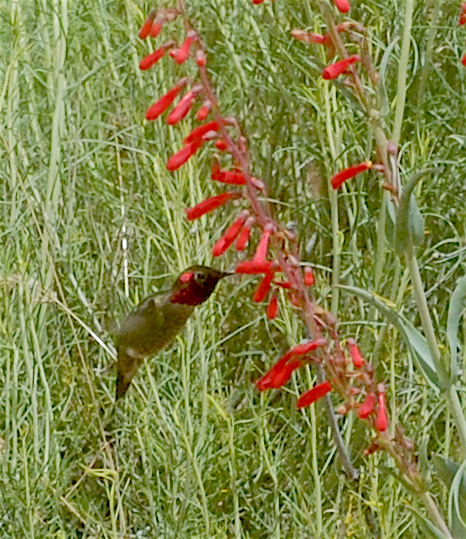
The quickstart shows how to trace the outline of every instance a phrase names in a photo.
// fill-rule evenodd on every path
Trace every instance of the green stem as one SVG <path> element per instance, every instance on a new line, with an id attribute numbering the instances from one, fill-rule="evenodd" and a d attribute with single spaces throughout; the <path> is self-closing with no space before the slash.
<path id="1" fill-rule="evenodd" d="M 414 0 L 406 0 L 405 5 L 404 25 L 402 42 L 401 55 L 399 65 L 397 87 L 397 103 L 395 113 L 395 118 L 392 136 L 393 142 L 397 145 L 399 144 L 402 124 L 403 120 L 407 88 L 406 81 L 409 58 L 411 37 L 412 20 L 414 5 Z"/>
<path id="2" fill-rule="evenodd" d="M 418 113 L 423 105 L 425 92 L 427 84 L 427 79 L 430 69 L 432 53 L 437 30 L 437 26 L 439 17 L 442 0 L 436 0 L 432 11 L 431 20 L 428 36 L 424 59 L 424 64 L 422 68 L 418 94 Z"/>
<path id="3" fill-rule="evenodd" d="M 460 443 L 463 458 L 466 454 L 466 419 L 464 415 L 463 409 L 459 398 L 457 389 L 455 385 L 452 385 L 449 390 L 448 395 L 448 399 L 451 409 L 452 414 L 454 418 Z"/>
<path id="4" fill-rule="evenodd" d="M 428 511 L 430 516 L 432 520 L 442 532 L 446 537 L 453 539 L 451 533 L 446 524 L 438 508 L 432 498 L 429 492 L 424 491 L 419 493 L 419 495 Z"/>
<path id="5" fill-rule="evenodd" d="M 411 249 L 407 249 L 406 256 L 406 263 L 410 272 L 413 288 L 413 292 L 421 320 L 421 322 L 432 358 L 435 364 L 440 383 L 444 389 L 448 387 L 449 383 L 449 376 L 446 368 L 442 361 L 440 350 L 438 345 L 432 320 L 425 295 L 422 281 L 417 260 Z"/>
<path id="6" fill-rule="evenodd" d="M 374 289 L 378 292 L 384 269 L 385 263 L 386 237 L 385 233 L 386 223 L 386 214 L 388 193 L 384 192 L 380 209 L 377 226 L 377 236 L 376 255 L 374 275 Z"/>
<path id="7" fill-rule="evenodd" d="M 328 189 L 331 212 L 332 246 L 333 263 L 332 270 L 332 290 L 331 311 L 334 313 L 338 312 L 339 297 L 340 265 L 341 246 L 339 225 L 338 202 L 338 197 L 337 193 L 332 187 L 330 183 L 330 176 L 328 176 Z M 337 158 L 337 152 L 334 137 L 335 135 L 332 123 L 332 113 L 330 103 L 330 98 L 329 87 L 327 84 L 324 90 L 325 100 L 325 113 L 328 145 L 333 163 Z"/>
<path id="8" fill-rule="evenodd" d="M 408 249 L 406 256 L 407 265 L 410 272 L 413 288 L 413 292 L 421 320 L 421 322 L 430 352 L 435 365 L 441 386 L 446 392 L 445 396 L 450 406 L 457 430 L 462 453 L 466 456 L 466 421 L 458 395 L 456 387 L 454 385 L 450 387 L 448 371 L 442 361 L 440 349 L 439 349 L 432 320 L 427 303 L 416 257 L 412 254 L 412 249 Z"/>

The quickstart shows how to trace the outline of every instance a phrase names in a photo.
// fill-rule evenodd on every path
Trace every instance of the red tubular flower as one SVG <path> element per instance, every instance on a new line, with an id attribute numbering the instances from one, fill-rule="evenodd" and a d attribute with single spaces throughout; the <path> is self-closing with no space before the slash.
<path id="1" fill-rule="evenodd" d="M 319 384 L 313 388 L 302 395 L 297 401 L 296 405 L 298 409 L 309 406 L 318 400 L 323 397 L 332 390 L 332 384 L 328 381 Z"/>
<path id="2" fill-rule="evenodd" d="M 465 25 L 466 23 L 466 3 L 462 3 L 461 5 L 461 9 L 459 19 L 459 24 L 461 25 Z"/>
<path id="3" fill-rule="evenodd" d="M 348 339 L 348 341 L 347 342 L 350 348 L 350 352 L 354 367 L 358 369 L 363 367 L 365 363 L 365 361 L 362 356 L 360 351 L 354 339 Z"/>
<path id="4" fill-rule="evenodd" d="M 256 265 L 260 265 L 266 262 L 269 245 L 270 237 L 275 227 L 269 223 L 264 226 L 262 235 L 255 253 L 253 257 L 253 261 Z"/>
<path id="5" fill-rule="evenodd" d="M 272 320 L 276 318 L 278 314 L 278 309 L 279 307 L 278 302 L 277 291 L 273 289 L 270 299 L 266 312 L 269 319 Z"/>
<path id="6" fill-rule="evenodd" d="M 306 32 L 300 29 L 293 29 L 291 32 L 291 36 L 297 40 L 308 43 L 324 44 L 326 40 L 326 36 L 318 34 L 311 32 Z"/>
<path id="7" fill-rule="evenodd" d="M 317 339 L 317 340 L 300 345 L 297 346 L 291 349 L 275 363 L 273 367 L 256 383 L 256 387 L 261 391 L 267 389 L 280 387 L 289 380 L 292 372 L 303 364 L 302 360 L 295 357 L 298 355 L 303 355 L 312 349 L 313 350 L 327 342 L 323 339 Z M 306 351 L 302 352 L 296 353 L 300 346 L 307 346 Z M 316 389 L 320 386 L 317 386 L 313 389 Z"/>
<path id="8" fill-rule="evenodd" d="M 276 365 L 284 364 L 294 357 L 299 356 L 305 355 L 314 350 L 326 344 L 325 339 L 321 338 L 313 341 L 308 341 L 297 345 L 289 350 L 277 361 Z"/>
<path id="9" fill-rule="evenodd" d="M 258 286 L 253 296 L 253 302 L 259 303 L 263 301 L 268 293 L 271 287 L 272 282 L 274 277 L 274 273 L 272 270 L 270 273 L 266 273 L 262 280 Z"/>
<path id="10" fill-rule="evenodd" d="M 199 203 L 195 207 L 184 209 L 188 220 L 195 220 L 227 203 L 228 201 L 242 197 L 242 193 L 236 191 L 234 192 L 225 192 L 215 196 L 209 198 Z"/>
<path id="11" fill-rule="evenodd" d="M 383 432 L 388 428 L 389 421 L 388 420 L 388 413 L 386 405 L 385 398 L 386 393 L 384 384 L 382 383 L 377 385 L 378 393 L 378 406 L 377 415 L 375 423 L 375 427 L 378 431 Z"/>
<path id="12" fill-rule="evenodd" d="M 157 17 L 157 18 L 153 24 L 150 31 L 150 36 L 153 38 L 157 38 L 160 33 L 163 27 L 164 21 L 165 23 L 165 19 L 162 15 Z"/>
<path id="13" fill-rule="evenodd" d="M 322 73 L 322 77 L 326 80 L 331 80 L 336 78 L 347 70 L 349 66 L 361 60 L 361 57 L 358 55 L 353 55 L 345 59 L 340 60 L 329 66 L 324 69 Z"/>
<path id="14" fill-rule="evenodd" d="M 303 366 L 300 360 L 294 360 L 284 364 L 276 364 L 262 377 L 256 382 L 256 388 L 260 391 L 271 389 L 277 389 L 286 384 L 289 380 L 293 371 Z"/>
<path id="15" fill-rule="evenodd" d="M 309 287 L 314 285 L 315 281 L 314 274 L 311 268 L 307 266 L 304 269 L 304 284 Z"/>
<path id="16" fill-rule="evenodd" d="M 334 0 L 335 4 L 337 8 L 340 12 L 345 13 L 349 12 L 351 7 L 349 1 L 347 0 Z"/>
<path id="17" fill-rule="evenodd" d="M 326 343 L 325 339 L 320 338 L 312 341 L 308 341 L 301 343 L 290 349 L 284 357 L 289 356 L 289 357 L 303 355 L 307 354 L 312 351 L 316 350 L 316 349 L 325 345 Z"/>
<path id="18" fill-rule="evenodd" d="M 143 58 L 140 62 L 139 67 L 140 70 L 147 70 L 158 62 L 166 53 L 169 48 L 173 46 L 173 42 L 169 42 Z"/>
<path id="19" fill-rule="evenodd" d="M 221 170 L 214 170 L 213 168 L 212 173 L 212 177 L 211 175 L 212 180 L 227 184 L 238 185 L 246 185 L 246 180 L 244 176 L 241 172 Z"/>
<path id="20" fill-rule="evenodd" d="M 255 222 L 255 218 L 251 216 L 246 221 L 240 233 L 236 242 L 236 251 L 240 251 L 244 250 L 247 246 L 249 242 L 250 235 L 252 227 Z"/>
<path id="21" fill-rule="evenodd" d="M 252 3 L 256 5 L 260 4 L 264 2 L 264 0 L 252 0 Z"/>
<path id="22" fill-rule="evenodd" d="M 247 185 L 246 178 L 243 173 L 239 170 L 231 171 L 220 170 L 219 168 L 215 169 L 213 167 L 212 172 L 212 180 L 217 181 L 228 184 L 237 185 Z M 263 189 L 265 186 L 263 181 L 255 177 L 251 177 L 251 181 L 254 186 L 258 189 Z M 221 139 L 216 140 L 216 147 L 220 150 L 226 150 L 228 147 L 226 143 Z"/>
<path id="23" fill-rule="evenodd" d="M 167 170 L 171 171 L 175 171 L 188 161 L 197 151 L 200 147 L 202 143 L 200 142 L 193 142 L 189 144 L 182 147 L 178 152 L 171 156 L 167 162 L 166 166 Z"/>
<path id="24" fill-rule="evenodd" d="M 466 52 L 463 56 L 461 61 L 462 65 L 466 67 Z"/>
<path id="25" fill-rule="evenodd" d="M 197 33 L 191 30 L 187 34 L 187 36 L 183 43 L 179 49 L 174 59 L 176 63 L 181 64 L 185 62 L 189 56 L 191 47 L 197 37 Z"/>
<path id="26" fill-rule="evenodd" d="M 288 281 L 274 281 L 274 284 L 279 287 L 288 290 L 290 290 L 292 287 L 291 283 Z"/>
<path id="27" fill-rule="evenodd" d="M 219 256 L 223 254 L 232 244 L 240 232 L 249 214 L 248 210 L 243 210 L 238 216 L 236 220 L 233 223 L 226 231 L 223 235 L 216 243 L 212 249 L 213 256 Z"/>
<path id="28" fill-rule="evenodd" d="M 147 18 L 141 28 L 139 34 L 139 39 L 143 39 L 147 38 L 149 34 L 151 29 L 156 15 L 156 11 L 155 10 L 150 12 Z"/>
<path id="29" fill-rule="evenodd" d="M 206 56 L 203 50 L 197 50 L 195 55 L 196 63 L 199 67 L 204 67 L 206 64 Z"/>
<path id="30" fill-rule="evenodd" d="M 295 38 L 296 40 L 308 43 L 312 43 L 319 44 L 329 47 L 333 45 L 332 38 L 328 33 L 324 35 L 318 34 L 311 32 L 307 32 L 301 29 L 293 29 L 291 32 L 291 36 Z M 335 29 L 338 33 L 346 31 L 351 27 L 352 23 L 351 21 L 346 21 L 336 26 Z"/>
<path id="31" fill-rule="evenodd" d="M 188 113 L 191 108 L 195 98 L 203 89 L 202 85 L 196 85 L 193 89 L 184 96 L 172 111 L 167 118 L 166 122 L 170 125 L 175 125 L 185 117 Z"/>
<path id="32" fill-rule="evenodd" d="M 201 107 L 196 114 L 196 119 L 200 121 L 203 121 L 208 117 L 211 107 L 212 104 L 210 100 L 205 100 L 207 101 L 204 101 Z"/>
<path id="33" fill-rule="evenodd" d="M 186 85 L 189 79 L 183 78 L 172 88 L 147 110 L 146 115 L 146 120 L 152 121 L 156 119 L 168 109 L 175 99 L 179 93 L 182 87 Z"/>
<path id="34" fill-rule="evenodd" d="M 364 162 L 350 167 L 339 172 L 332 177 L 331 182 L 333 189 L 339 189 L 344 182 L 356 176 L 356 175 L 369 169 L 373 166 L 371 161 L 366 161 Z"/>
<path id="35" fill-rule="evenodd" d="M 217 139 L 215 143 L 216 148 L 220 151 L 226 151 L 228 148 L 228 146 L 226 142 L 222 139 Z"/>
<path id="36" fill-rule="evenodd" d="M 268 273 L 276 269 L 276 264 L 270 261 L 266 261 L 262 264 L 257 264 L 252 260 L 247 260 L 237 264 L 235 271 L 236 273 L 254 275 Z"/>
<path id="37" fill-rule="evenodd" d="M 372 414 L 375 409 L 375 405 L 376 399 L 374 394 L 373 393 L 369 393 L 366 397 L 364 401 L 358 411 L 358 416 L 362 419 L 366 419 L 368 416 Z"/>
<path id="38" fill-rule="evenodd" d="M 188 136 L 184 139 L 183 144 L 187 144 L 196 140 L 202 140 L 203 136 L 210 131 L 217 131 L 219 127 L 217 121 L 212 121 L 201 125 L 192 130 Z"/>

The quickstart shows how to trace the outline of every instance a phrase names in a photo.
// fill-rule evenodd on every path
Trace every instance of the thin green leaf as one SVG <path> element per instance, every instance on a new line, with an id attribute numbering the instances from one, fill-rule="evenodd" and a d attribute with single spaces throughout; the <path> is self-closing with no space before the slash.
<path id="1" fill-rule="evenodd" d="M 431 522 L 425 517 L 412 507 L 408 508 L 411 510 L 417 521 L 417 522 L 423 533 L 423 537 L 429 539 L 450 539 Z"/>
<path id="2" fill-rule="evenodd" d="M 413 244 L 417 246 L 421 246 L 424 242 L 425 238 L 425 220 L 419 208 L 416 198 L 412 196 L 410 200 L 410 217 L 412 234 Z"/>
<path id="3" fill-rule="evenodd" d="M 423 219 L 414 197 L 411 196 L 416 185 L 423 176 L 430 173 L 438 173 L 442 170 L 438 168 L 430 168 L 418 172 L 411 177 L 403 189 L 397 214 L 396 229 L 396 252 L 400 257 L 404 253 L 410 242 L 416 243 L 420 241 L 421 235 L 423 242 L 424 230 Z M 412 197 L 414 202 L 410 201 Z"/>
<path id="4" fill-rule="evenodd" d="M 466 475 L 464 471 L 466 468 L 466 462 L 461 466 L 449 459 L 436 455 L 434 455 L 432 459 L 433 465 L 441 481 L 452 491 L 454 485 L 456 501 L 457 500 L 460 513 L 458 514 L 466 514 Z"/>
<path id="5" fill-rule="evenodd" d="M 390 110 L 390 106 L 386 88 L 385 82 L 387 75 L 388 67 L 391 55 L 396 45 L 400 38 L 396 37 L 386 48 L 381 60 L 379 67 L 379 72 L 380 76 L 378 82 L 378 87 L 381 97 L 381 115 L 386 116 Z"/>
<path id="6" fill-rule="evenodd" d="M 385 228 L 385 232 L 387 240 L 392 249 L 395 250 L 396 240 L 396 213 L 395 208 L 391 200 L 387 204 L 387 212 Z"/>
<path id="7" fill-rule="evenodd" d="M 449 342 L 450 354 L 451 382 L 455 384 L 458 374 L 458 363 L 457 358 L 459 345 L 458 336 L 459 325 L 466 297 L 466 276 L 463 276 L 459 281 L 451 297 L 448 314 L 447 327 L 447 337 Z"/>

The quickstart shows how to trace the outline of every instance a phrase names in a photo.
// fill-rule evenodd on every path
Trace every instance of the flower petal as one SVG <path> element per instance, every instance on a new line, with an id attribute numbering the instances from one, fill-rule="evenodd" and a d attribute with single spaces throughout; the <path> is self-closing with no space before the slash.
<path id="1" fill-rule="evenodd" d="M 278 389 L 288 382 L 294 370 L 299 369 L 302 365 L 300 360 L 296 359 L 285 364 L 276 364 L 261 378 L 256 383 L 256 388 L 260 391 L 271 389 Z"/>
<path id="2" fill-rule="evenodd" d="M 302 395 L 297 401 L 296 405 L 298 409 L 309 406 L 324 396 L 333 389 L 332 384 L 328 381 L 319 384 L 313 388 Z"/>
<path id="3" fill-rule="evenodd" d="M 236 192 L 225 192 L 218 195 L 209 198 L 201 202 L 194 207 L 185 209 L 185 212 L 188 220 L 195 220 L 227 203 L 229 200 L 240 198 L 242 195 L 242 193 Z"/>
<path id="4" fill-rule="evenodd" d="M 331 65 L 327 66 L 322 73 L 322 77 L 326 80 L 331 80 L 336 78 L 347 70 L 350 65 L 361 60 L 361 57 L 358 55 L 353 55 L 345 59 L 340 60 Z"/>
<path id="5" fill-rule="evenodd" d="M 268 293 L 271 287 L 272 282 L 274 277 L 274 273 L 273 271 L 269 273 L 266 273 L 262 280 L 259 284 L 253 296 L 253 302 L 259 303 L 263 301 Z"/>
<path id="6" fill-rule="evenodd" d="M 183 144 L 187 144 L 196 140 L 202 140 L 203 136 L 210 131 L 217 131 L 219 127 L 217 121 L 212 121 L 205 124 L 200 125 L 191 131 L 188 136 L 184 139 Z"/>
<path id="7" fill-rule="evenodd" d="M 333 189 L 339 189 L 344 182 L 354 177 L 358 174 L 365 171 L 370 169 L 372 166 L 372 161 L 366 161 L 364 162 L 350 167 L 339 172 L 332 177 L 331 182 Z"/>
<path id="8" fill-rule="evenodd" d="M 271 320 L 275 319 L 277 317 L 279 308 L 278 299 L 276 290 L 273 290 L 270 298 L 269 305 L 268 303 L 266 314 L 267 312 L 267 317 Z"/>
<path id="9" fill-rule="evenodd" d="M 240 232 L 249 214 L 248 210 L 243 210 L 236 219 L 233 223 L 216 243 L 212 249 L 213 256 L 219 256 L 223 254 L 232 244 Z"/>
<path id="10" fill-rule="evenodd" d="M 166 166 L 167 170 L 171 171 L 175 171 L 188 161 L 197 151 L 200 148 L 201 144 L 200 142 L 193 142 L 182 147 L 178 152 L 171 156 L 167 162 Z"/>
<path id="11" fill-rule="evenodd" d="M 252 227 L 255 222 L 255 218 L 251 215 L 246 221 L 239 235 L 235 246 L 237 251 L 243 251 L 247 246 L 249 242 L 250 235 Z"/>
<path id="12" fill-rule="evenodd" d="M 337 8 L 340 12 L 345 13 L 349 12 L 351 8 L 350 4 L 348 0 L 334 0 L 335 4 Z"/>
<path id="13" fill-rule="evenodd" d="M 364 366 L 365 362 L 363 358 L 355 340 L 349 338 L 347 342 L 350 348 L 350 352 L 354 367 L 358 369 L 362 368 Z"/>
<path id="14" fill-rule="evenodd" d="M 372 414 L 375 409 L 375 405 L 376 401 L 375 395 L 373 393 L 369 393 L 366 397 L 364 401 L 358 411 L 358 415 L 361 419 L 365 419 L 371 414 Z"/>

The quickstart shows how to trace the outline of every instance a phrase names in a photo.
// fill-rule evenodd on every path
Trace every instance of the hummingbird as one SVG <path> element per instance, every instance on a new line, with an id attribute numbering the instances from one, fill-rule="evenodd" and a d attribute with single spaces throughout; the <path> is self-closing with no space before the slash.
<path id="1" fill-rule="evenodd" d="M 219 280 L 234 273 L 220 271 L 206 266 L 198 265 L 192 265 L 183 271 L 177 278 L 169 291 L 156 294 L 145 298 L 137 307 L 122 323 L 118 333 L 117 346 L 118 351 L 117 370 L 116 401 L 126 393 L 143 360 L 156 354 L 174 340 L 194 311 L 195 307 L 206 301 L 212 294 Z"/>

